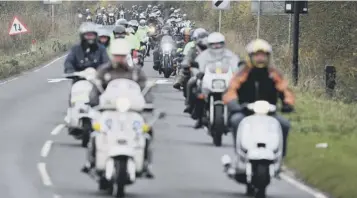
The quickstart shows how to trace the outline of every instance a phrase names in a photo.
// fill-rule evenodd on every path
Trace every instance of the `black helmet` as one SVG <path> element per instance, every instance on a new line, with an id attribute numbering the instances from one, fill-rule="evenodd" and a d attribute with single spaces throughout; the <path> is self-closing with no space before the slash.
<path id="1" fill-rule="evenodd" d="M 122 25 L 118 25 L 114 27 L 113 33 L 115 38 L 124 38 L 126 34 L 126 28 Z"/>
<path id="2" fill-rule="evenodd" d="M 208 46 L 206 45 L 208 45 L 207 40 L 209 34 L 207 33 L 209 32 L 202 32 L 198 34 L 196 40 L 197 38 L 197 45 L 202 51 L 207 49 Z"/>

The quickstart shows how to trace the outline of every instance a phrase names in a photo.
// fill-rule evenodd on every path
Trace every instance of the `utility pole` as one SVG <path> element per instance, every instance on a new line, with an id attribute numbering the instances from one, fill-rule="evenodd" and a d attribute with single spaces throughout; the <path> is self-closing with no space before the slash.
<path id="1" fill-rule="evenodd" d="M 51 4 L 51 29 L 53 33 L 55 30 L 55 9 L 54 4 Z"/>
<path id="2" fill-rule="evenodd" d="M 293 21 L 294 25 L 293 36 L 293 61 L 292 59 L 293 67 L 292 73 L 293 77 L 293 82 L 295 86 L 298 84 L 299 74 L 299 66 L 298 62 L 299 56 L 299 29 L 300 15 L 300 11 L 299 7 L 300 5 L 298 1 L 294 1 L 294 14 Z"/>
<path id="3" fill-rule="evenodd" d="M 258 39 L 260 36 L 260 24 L 261 10 L 261 0 L 258 0 L 258 9 L 257 22 L 256 33 L 257 31 L 256 35 Z"/>
<path id="4" fill-rule="evenodd" d="M 221 32 L 221 28 L 222 20 L 221 22 L 222 18 L 222 10 L 219 10 L 219 25 L 218 32 Z"/>

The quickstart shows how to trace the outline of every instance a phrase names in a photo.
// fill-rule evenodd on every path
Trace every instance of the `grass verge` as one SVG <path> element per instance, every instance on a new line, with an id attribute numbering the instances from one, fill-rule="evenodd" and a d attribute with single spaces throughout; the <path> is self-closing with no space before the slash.
<path id="1" fill-rule="evenodd" d="M 357 162 L 357 132 L 357 123 L 353 118 L 357 111 L 356 104 L 346 104 L 336 101 L 331 101 L 317 97 L 311 94 L 297 91 L 297 113 L 289 116 L 292 122 L 292 129 L 289 139 L 287 163 L 288 167 L 293 169 L 302 180 L 325 192 L 336 198 L 350 198 L 357 197 L 357 191 L 356 184 L 357 172 L 356 168 Z M 316 148 L 317 143 L 328 143 L 328 148 Z"/>
<path id="2" fill-rule="evenodd" d="M 65 35 L 58 38 L 54 38 L 48 39 L 37 44 L 37 48 L 35 52 L 30 52 L 26 54 L 20 54 L 12 56 L 0 56 L 0 79 L 2 79 L 15 75 L 33 68 L 38 66 L 45 62 L 50 60 L 59 55 L 67 51 L 72 45 L 76 41 L 77 37 L 73 35 Z"/>

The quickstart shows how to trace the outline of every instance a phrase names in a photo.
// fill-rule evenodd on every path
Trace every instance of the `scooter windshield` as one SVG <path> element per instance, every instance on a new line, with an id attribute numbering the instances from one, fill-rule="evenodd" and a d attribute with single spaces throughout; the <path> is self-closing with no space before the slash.
<path id="1" fill-rule="evenodd" d="M 116 103 L 117 99 L 123 98 L 127 98 L 130 102 L 130 109 L 136 111 L 140 111 L 144 108 L 146 103 L 144 97 L 141 92 L 140 86 L 134 81 L 127 79 L 115 79 L 109 83 L 106 89 L 102 95 L 100 97 L 100 106 L 106 107 L 109 106 L 114 107 Z"/>

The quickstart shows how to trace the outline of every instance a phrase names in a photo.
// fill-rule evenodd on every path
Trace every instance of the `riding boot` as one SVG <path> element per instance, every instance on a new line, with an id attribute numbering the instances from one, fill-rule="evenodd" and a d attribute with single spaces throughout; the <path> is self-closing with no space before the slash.
<path id="1" fill-rule="evenodd" d="M 145 163 L 144 168 L 145 176 L 150 179 L 154 178 L 154 175 L 151 170 L 152 164 L 152 151 L 151 144 L 153 135 L 151 130 L 149 133 L 150 137 L 149 139 L 146 139 L 145 149 L 144 156 Z"/>
<path id="2" fill-rule="evenodd" d="M 83 167 L 82 166 L 81 172 L 88 174 L 91 170 L 95 168 L 96 151 L 95 141 L 95 137 L 94 139 L 93 137 L 91 143 L 88 144 L 87 157 L 87 161 Z"/>

